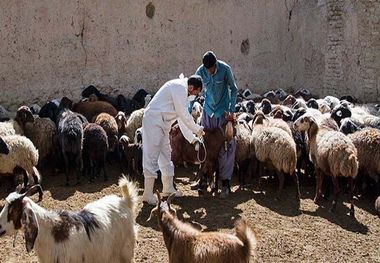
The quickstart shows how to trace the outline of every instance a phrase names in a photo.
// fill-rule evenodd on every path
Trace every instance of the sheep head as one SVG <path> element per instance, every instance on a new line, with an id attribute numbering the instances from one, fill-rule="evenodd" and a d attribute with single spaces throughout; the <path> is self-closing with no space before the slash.
<path id="1" fill-rule="evenodd" d="M 270 113 L 272 109 L 272 105 L 270 101 L 267 99 L 263 99 L 261 103 L 260 109 L 260 111 L 261 109 L 264 114 L 268 114 Z"/>
<path id="2" fill-rule="evenodd" d="M 15 192 L 8 195 L 6 199 L 6 203 L 4 207 L 0 213 L 0 236 L 6 235 L 15 235 L 19 230 L 23 229 L 24 231 L 26 245 L 26 249 L 29 253 L 33 248 L 35 240 L 38 234 L 38 223 L 35 215 L 32 208 L 33 201 L 26 197 L 34 194 L 42 190 L 39 185 L 35 185 L 26 192 L 22 194 Z"/>
<path id="3" fill-rule="evenodd" d="M 296 98 L 292 95 L 288 95 L 285 99 L 282 104 L 285 105 L 291 106 L 292 105 L 296 102 Z"/>
<path id="4" fill-rule="evenodd" d="M 118 127 L 119 132 L 123 129 L 125 129 L 127 123 L 127 119 L 125 113 L 121 111 L 119 111 L 115 117 L 116 122 Z"/>
<path id="5" fill-rule="evenodd" d="M 265 116 L 263 112 L 259 111 L 257 111 L 252 120 L 253 126 L 260 124 L 264 124 L 264 120 L 268 120 L 267 119 Z"/>
<path id="6" fill-rule="evenodd" d="M 171 203 L 175 196 L 175 193 L 173 193 L 168 197 L 166 201 L 163 201 L 163 200 L 160 195 L 159 191 L 156 191 L 156 193 L 158 200 L 157 206 L 151 210 L 150 216 L 147 221 L 150 221 L 152 217 L 153 214 L 156 213 L 159 221 L 161 224 L 163 215 L 167 213 L 174 217 L 176 217 L 176 211 L 175 209 L 171 207 Z"/>
<path id="7" fill-rule="evenodd" d="M 305 131 L 309 130 L 312 124 L 317 122 L 316 121 L 313 116 L 303 115 L 294 122 L 294 128 L 299 131 Z"/>
<path id="8" fill-rule="evenodd" d="M 18 108 L 15 119 L 21 126 L 23 126 L 28 122 L 34 122 L 34 117 L 29 107 L 25 106 L 22 106 Z"/>

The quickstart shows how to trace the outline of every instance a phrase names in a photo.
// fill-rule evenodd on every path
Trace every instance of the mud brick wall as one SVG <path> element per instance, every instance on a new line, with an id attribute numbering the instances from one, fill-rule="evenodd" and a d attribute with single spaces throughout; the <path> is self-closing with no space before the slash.
<path id="1" fill-rule="evenodd" d="M 379 101 L 380 51 L 380 0 L 199 0 L 187 1 L 183 0 L 151 1 L 113 0 L 108 1 L 96 0 L 47 0 L 2 0 L 0 6 L 0 104 L 14 111 L 20 104 L 43 103 L 47 100 L 65 95 L 78 100 L 82 88 L 92 83 L 108 93 L 130 95 L 141 87 L 154 92 L 167 80 L 176 77 L 182 72 L 186 75 L 193 74 L 201 62 L 201 56 L 206 50 L 213 49 L 219 58 L 229 63 L 234 71 L 239 88 L 250 88 L 257 93 L 281 87 L 291 91 L 305 86 L 320 96 L 330 94 L 338 96 L 350 93 L 364 101 Z"/>

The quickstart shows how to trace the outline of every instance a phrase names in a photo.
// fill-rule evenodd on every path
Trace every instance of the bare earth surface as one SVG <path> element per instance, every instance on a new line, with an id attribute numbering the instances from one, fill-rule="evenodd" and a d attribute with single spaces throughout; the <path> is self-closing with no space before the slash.
<path id="1" fill-rule="evenodd" d="M 374 206 L 374 197 L 364 197 L 355 201 L 356 209 L 356 217 L 352 218 L 346 215 L 348 211 L 347 196 L 342 195 L 338 203 L 336 214 L 331 214 L 328 210 L 331 205 L 331 201 L 323 201 L 320 208 L 312 202 L 315 187 L 308 182 L 301 183 L 301 202 L 299 210 L 295 201 L 294 186 L 291 181 L 287 184 L 280 201 L 274 201 L 275 191 L 278 184 L 276 180 L 268 180 L 263 183 L 264 192 L 260 191 L 254 187 L 245 191 L 237 191 L 237 185 L 233 187 L 234 192 L 226 201 L 213 196 L 199 197 L 195 191 L 190 190 L 189 179 L 193 177 L 191 169 L 180 168 L 176 170 L 177 186 L 185 193 L 185 197 L 174 200 L 174 205 L 180 218 L 205 231 L 220 231 L 233 233 L 233 224 L 235 217 L 244 216 L 255 229 L 260 239 L 256 257 L 252 258 L 252 262 L 380 262 L 380 219 L 375 215 Z M 91 184 L 82 179 L 82 185 L 74 187 L 64 187 L 64 175 L 52 176 L 45 176 L 43 182 L 44 198 L 40 205 L 46 208 L 58 210 L 63 209 L 79 210 L 87 203 L 113 193 L 120 195 L 116 182 L 120 173 L 117 168 L 109 166 L 110 182 L 103 182 L 102 178 L 98 178 L 96 182 Z M 139 237 L 136 249 L 135 262 L 168 262 L 167 252 L 156 219 L 146 222 L 153 207 L 141 204 L 142 187 L 143 183 L 140 179 L 140 193 L 137 222 L 140 226 Z M 12 247 L 13 237 L 6 236 L 0 239 L 0 262 L 38 262 L 34 252 L 27 254 L 23 240 L 22 234 L 18 234 L 15 247 Z M 4 199 L 8 193 L 6 189 L 10 186 L 8 181 L 1 180 L 2 184 L 0 188 L 0 206 L 4 205 Z M 162 186 L 156 182 L 156 186 L 160 191 Z"/>

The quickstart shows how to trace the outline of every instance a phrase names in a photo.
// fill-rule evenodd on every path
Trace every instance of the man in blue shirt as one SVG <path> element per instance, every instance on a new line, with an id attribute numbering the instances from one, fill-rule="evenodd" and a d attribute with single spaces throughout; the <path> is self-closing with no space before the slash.
<path id="1" fill-rule="evenodd" d="M 196 74 L 202 77 L 204 85 L 204 98 L 205 96 L 204 109 L 201 124 L 206 129 L 211 129 L 224 126 L 229 120 L 233 120 L 238 89 L 230 66 L 226 63 L 216 58 L 215 54 L 211 51 L 207 51 L 203 57 L 203 64 L 197 69 Z M 227 148 L 222 147 L 219 154 L 219 175 L 223 185 L 220 197 L 224 198 L 228 196 L 230 192 L 230 181 L 233 173 L 236 145 L 235 138 L 228 143 Z"/>

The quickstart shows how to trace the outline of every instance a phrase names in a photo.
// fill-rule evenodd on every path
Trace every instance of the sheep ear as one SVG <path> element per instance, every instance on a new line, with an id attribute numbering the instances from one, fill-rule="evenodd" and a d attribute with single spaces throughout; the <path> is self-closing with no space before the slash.
<path id="1" fill-rule="evenodd" d="M 21 220 L 22 225 L 24 229 L 24 233 L 26 249 L 28 253 L 33 249 L 36 238 L 38 234 L 38 230 L 39 228 L 36 216 L 35 215 L 29 204 L 27 203 L 24 208 Z"/>

